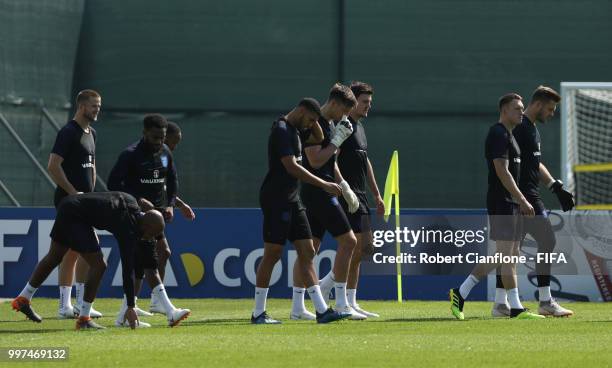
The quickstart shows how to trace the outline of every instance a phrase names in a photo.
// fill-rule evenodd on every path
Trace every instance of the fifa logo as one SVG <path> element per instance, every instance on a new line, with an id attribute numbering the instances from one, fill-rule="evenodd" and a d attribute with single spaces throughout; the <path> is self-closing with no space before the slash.
<path id="1" fill-rule="evenodd" d="M 154 170 L 153 173 L 153 177 L 157 179 L 159 176 L 159 170 Z"/>

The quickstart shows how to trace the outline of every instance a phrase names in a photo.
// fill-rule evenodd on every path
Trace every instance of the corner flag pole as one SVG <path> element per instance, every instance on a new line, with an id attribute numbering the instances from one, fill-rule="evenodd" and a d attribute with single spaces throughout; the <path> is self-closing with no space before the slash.
<path id="1" fill-rule="evenodd" d="M 400 229 L 400 215 L 399 192 L 399 164 L 398 151 L 394 151 L 392 157 L 390 164 L 389 169 L 385 183 L 384 199 L 383 199 L 385 206 L 385 221 L 387 221 L 391 211 L 391 203 L 394 197 L 395 211 L 395 222 L 396 230 Z M 397 282 L 397 294 L 398 302 L 401 303 L 403 297 L 402 288 L 402 281 L 401 264 L 396 262 Z M 401 252 L 399 240 L 396 238 L 396 256 L 399 256 Z"/>

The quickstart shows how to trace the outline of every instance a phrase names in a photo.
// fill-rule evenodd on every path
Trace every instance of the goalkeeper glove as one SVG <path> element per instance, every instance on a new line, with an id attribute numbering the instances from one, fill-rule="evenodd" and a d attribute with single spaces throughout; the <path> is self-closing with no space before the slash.
<path id="1" fill-rule="evenodd" d="M 349 213 L 354 213 L 358 210 L 359 206 L 359 201 L 357 197 L 353 191 L 351 189 L 348 183 L 344 180 L 340 183 L 340 186 L 342 190 L 342 194 L 346 202 L 347 202 Z"/>
<path id="2" fill-rule="evenodd" d="M 575 205 L 573 195 L 568 191 L 563 188 L 563 184 L 560 180 L 556 180 L 551 184 L 549 185 L 549 189 L 556 195 L 561 205 L 563 211 L 566 212 L 572 209 Z"/>
<path id="3" fill-rule="evenodd" d="M 331 138 L 330 143 L 334 145 L 335 147 L 339 148 L 342 144 L 353 132 L 352 126 L 348 120 L 348 119 L 345 115 L 340 122 L 336 126 L 333 133 L 333 137 Z"/>

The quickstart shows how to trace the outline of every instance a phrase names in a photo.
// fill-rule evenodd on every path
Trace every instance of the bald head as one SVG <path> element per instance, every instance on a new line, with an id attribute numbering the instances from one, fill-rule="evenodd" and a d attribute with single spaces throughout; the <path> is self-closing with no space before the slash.
<path id="1" fill-rule="evenodd" d="M 151 210 L 144 212 L 144 215 L 140 219 L 139 224 L 144 238 L 149 239 L 153 238 L 159 235 L 164 231 L 165 223 L 163 216 L 159 211 L 155 210 Z"/>

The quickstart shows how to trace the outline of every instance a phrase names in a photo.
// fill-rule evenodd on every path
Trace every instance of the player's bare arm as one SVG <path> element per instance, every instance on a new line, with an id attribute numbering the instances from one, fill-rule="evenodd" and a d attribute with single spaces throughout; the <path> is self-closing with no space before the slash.
<path id="1" fill-rule="evenodd" d="M 329 193 L 338 196 L 342 194 L 342 189 L 341 191 L 340 186 L 334 183 L 331 183 L 324 181 L 313 175 L 305 169 L 295 161 L 295 156 L 285 156 L 280 159 L 283 165 L 289 174 L 293 176 L 299 180 L 312 185 L 319 187 Z"/>
<path id="2" fill-rule="evenodd" d="M 512 177 L 508 169 L 508 159 L 498 158 L 493 160 L 495 171 L 503 186 L 515 199 L 519 201 L 519 205 L 521 210 L 521 213 L 528 216 L 534 216 L 534 210 L 532 206 L 526 199 L 519 189 L 516 183 Z"/>
<path id="3" fill-rule="evenodd" d="M 68 180 L 64 171 L 61 165 L 64 160 L 62 157 L 54 153 L 51 153 L 49 159 L 47 168 L 49 173 L 55 184 L 59 186 L 66 191 L 69 195 L 73 195 L 79 193 L 74 187 Z"/>

